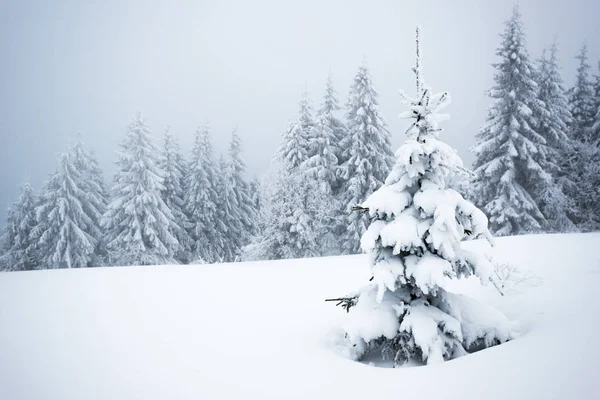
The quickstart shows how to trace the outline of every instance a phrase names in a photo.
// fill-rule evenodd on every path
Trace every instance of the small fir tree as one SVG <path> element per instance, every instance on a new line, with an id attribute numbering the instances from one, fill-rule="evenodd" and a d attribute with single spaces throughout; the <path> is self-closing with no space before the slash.
<path id="1" fill-rule="evenodd" d="M 359 360 L 379 350 L 385 359 L 392 358 L 396 367 L 408 362 L 424 362 L 429 364 L 457 357 L 472 349 L 494 345 L 509 339 L 508 321 L 502 314 L 467 297 L 445 291 L 444 286 L 447 278 L 475 274 L 486 284 L 490 279 L 493 269 L 486 257 L 463 249 L 460 245 L 461 241 L 481 237 L 490 239 L 485 214 L 452 189 L 447 188 L 446 182 L 463 164 L 454 149 L 439 140 L 438 122 L 445 120 L 448 116 L 438 113 L 450 103 L 449 93 L 433 94 L 423 82 L 419 48 L 419 32 L 417 27 L 417 54 L 415 72 L 417 84 L 416 98 L 402 97 L 409 110 L 401 115 L 414 120 L 407 132 L 408 138 L 396 153 L 396 162 L 384 185 L 370 196 L 361 206 L 373 220 L 361 240 L 361 246 L 369 255 L 373 277 L 371 283 L 357 293 L 340 300 L 349 313 L 345 326 L 346 334 L 344 340 L 349 357 Z"/>

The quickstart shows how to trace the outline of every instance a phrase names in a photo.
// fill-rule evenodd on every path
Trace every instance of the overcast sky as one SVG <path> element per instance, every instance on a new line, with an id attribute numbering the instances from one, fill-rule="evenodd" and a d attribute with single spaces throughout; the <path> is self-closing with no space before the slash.
<path id="1" fill-rule="evenodd" d="M 444 124 L 443 138 L 457 149 L 469 165 L 473 158 L 468 152 L 489 103 L 483 93 L 492 84 L 494 54 L 505 19 L 511 15 L 512 1 L 441 0 L 437 1 L 264 0 L 214 1 L 49 1 L 2 0 L 0 8 L 0 205 L 2 211 L 17 198 L 20 184 L 27 178 L 37 192 L 55 167 L 57 153 L 80 132 L 87 147 L 95 151 L 108 179 L 114 174 L 114 153 L 131 119 L 139 109 L 144 115 L 157 140 L 169 124 L 188 155 L 195 127 L 209 120 L 216 149 L 224 152 L 233 127 L 237 127 L 244 144 L 244 157 L 251 175 L 263 173 L 267 168 L 289 119 L 294 118 L 301 93 L 305 88 L 316 106 L 320 103 L 327 74 L 332 72 L 341 104 L 345 103 L 348 87 L 363 57 L 367 59 L 384 116 L 392 132 L 394 148 L 403 141 L 405 122 L 396 119 L 401 110 L 397 89 L 413 89 L 414 26 L 420 24 L 423 30 L 424 74 L 428 83 L 435 91 L 450 91 L 452 119 Z M 594 71 L 600 54 L 600 0 L 520 0 L 530 52 L 535 59 L 556 35 L 560 45 L 564 76 L 569 86 L 573 81 L 577 53 L 583 41 L 587 39 Z"/>

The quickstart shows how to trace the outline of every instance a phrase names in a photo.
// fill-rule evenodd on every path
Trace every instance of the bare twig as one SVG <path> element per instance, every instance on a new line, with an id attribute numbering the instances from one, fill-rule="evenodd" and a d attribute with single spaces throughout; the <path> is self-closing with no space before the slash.
<path id="1" fill-rule="evenodd" d="M 352 306 L 356 305 L 357 299 L 357 297 L 345 297 L 341 298 L 326 299 L 325 302 L 331 302 L 335 301 L 337 302 L 336 306 L 340 306 L 348 312 L 349 312 L 349 310 Z"/>

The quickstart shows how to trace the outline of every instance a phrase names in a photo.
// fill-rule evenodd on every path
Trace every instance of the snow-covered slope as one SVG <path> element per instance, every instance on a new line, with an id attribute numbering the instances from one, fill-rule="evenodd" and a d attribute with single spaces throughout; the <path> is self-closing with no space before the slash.
<path id="1" fill-rule="evenodd" d="M 339 296 L 362 285 L 370 277 L 364 256 L 215 265 L 172 266 L 0 273 L 0 399 L 111 399 L 360 399 L 373 398 L 430 399 L 592 399 L 600 397 L 600 353 L 597 336 L 600 329 L 600 252 L 600 233 L 511 237 L 497 240 L 496 255 L 525 271 L 533 271 L 536 277 L 501 299 L 491 288 L 480 288 L 475 279 L 451 284 L 452 289 L 468 293 L 499 307 L 513 320 L 521 335 L 511 342 L 438 365 L 403 369 L 377 368 L 348 360 L 335 353 L 335 332 L 346 314 L 323 299 Z"/>

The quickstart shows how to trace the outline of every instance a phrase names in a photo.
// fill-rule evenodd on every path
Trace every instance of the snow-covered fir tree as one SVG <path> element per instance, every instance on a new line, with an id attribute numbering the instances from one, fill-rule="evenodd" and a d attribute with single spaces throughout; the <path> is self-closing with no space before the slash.
<path id="1" fill-rule="evenodd" d="M 570 131 L 574 151 L 570 159 L 570 179 L 576 184 L 571 193 L 575 201 L 577 209 L 577 227 L 584 231 L 600 229 L 600 216 L 598 208 L 600 197 L 598 186 L 600 182 L 598 176 L 598 164 L 600 157 L 597 146 L 594 145 L 594 121 L 596 112 L 595 108 L 594 89 L 590 77 L 590 67 L 588 63 L 587 46 L 585 42 L 578 56 L 579 64 L 577 71 L 575 86 L 569 90 L 569 100 L 573 118 Z"/>
<path id="2" fill-rule="evenodd" d="M 260 224 L 261 228 L 250 244 L 244 248 L 243 260 L 283 259 L 315 257 L 321 254 L 322 246 L 319 242 L 319 233 L 315 228 L 315 222 L 326 217 L 322 207 L 324 200 L 321 196 L 322 192 L 315 188 L 312 180 L 308 180 L 301 169 L 294 174 L 283 168 L 278 168 L 269 179 L 268 184 L 264 191 L 264 200 L 260 214 Z"/>
<path id="3" fill-rule="evenodd" d="M 594 126 L 596 126 L 598 122 L 597 114 L 600 110 L 600 59 L 597 64 L 597 72 L 594 76 L 593 91 L 594 95 L 594 104 L 593 108 L 596 112 L 594 119 Z M 592 132 L 592 143 L 600 139 L 600 133 L 598 128 L 594 128 Z"/>
<path id="4" fill-rule="evenodd" d="M 215 214 L 215 227 L 216 231 L 215 238 L 215 245 L 221 261 L 229 262 L 234 261 L 238 257 L 240 250 L 238 246 L 239 242 L 237 239 L 231 240 L 234 235 L 239 232 L 239 224 L 236 220 L 238 211 L 237 200 L 230 175 L 230 165 L 222 154 L 219 160 L 215 184 L 215 189 L 218 200 L 218 204 Z"/>
<path id="5" fill-rule="evenodd" d="M 233 193 L 232 204 L 233 208 L 229 216 L 230 223 L 229 227 L 228 240 L 234 245 L 235 253 L 234 258 L 227 261 L 234 261 L 239 258 L 242 247 L 246 245 L 250 242 L 251 238 L 256 232 L 257 218 L 257 210 L 251 196 L 250 187 L 244 176 L 246 167 L 241 157 L 241 140 L 236 130 L 234 130 L 231 138 L 229 150 L 229 164 L 226 177 L 229 181 Z"/>
<path id="6" fill-rule="evenodd" d="M 335 231 L 339 226 L 336 219 L 347 214 L 340 212 L 340 203 L 337 198 L 338 184 L 336 173 L 338 162 L 336 154 L 339 154 L 339 138 L 343 138 L 344 126 L 332 113 L 339 109 L 331 81 L 331 76 L 329 76 L 323 102 L 317 113 L 317 118 L 310 141 L 310 156 L 305 163 L 307 178 L 313 180 L 313 186 L 320 191 L 320 196 L 324 199 L 323 212 L 328 217 L 314 223 L 322 248 L 321 255 L 333 255 L 339 252 L 339 241 Z"/>
<path id="7" fill-rule="evenodd" d="M 288 125 L 288 128 L 284 134 L 280 145 L 277 151 L 275 158 L 286 164 L 286 168 L 296 168 L 307 161 L 312 156 L 313 150 L 312 141 L 315 134 L 316 126 L 312 114 L 312 106 L 309 98 L 306 92 L 303 92 L 299 105 L 298 115 L 296 119 L 291 120 Z"/>
<path id="8" fill-rule="evenodd" d="M 19 199 L 9 209 L 7 215 L 5 228 L 0 242 L 1 246 L 0 261 L 0 269 L 15 271 L 31 270 L 38 267 L 38 261 L 36 257 L 36 248 L 34 239 L 31 234 L 37 223 L 35 207 L 37 200 L 29 183 L 24 183 L 21 188 L 21 193 Z"/>
<path id="9" fill-rule="evenodd" d="M 307 174 L 318 182 L 319 188 L 327 194 L 333 194 L 333 190 L 336 186 L 336 170 L 338 162 L 336 154 L 337 153 L 336 130 L 338 130 L 337 121 L 332 114 L 337 105 L 333 96 L 331 84 L 330 80 L 328 80 L 324 101 L 320 109 L 318 110 L 316 123 L 312 129 L 312 133 L 309 137 L 310 156 L 306 161 Z"/>
<path id="10" fill-rule="evenodd" d="M 346 213 L 346 217 L 343 223 L 344 229 L 341 240 L 343 251 L 347 253 L 357 253 L 360 248 L 360 239 L 368 224 L 367 216 L 352 212 L 353 207 L 361 203 L 372 193 L 381 186 L 393 163 L 393 156 L 391 148 L 391 139 L 384 120 L 379 111 L 377 93 L 373 87 L 370 74 L 367 66 L 364 62 L 359 68 L 351 87 L 347 104 L 347 134 L 341 143 L 343 151 L 342 157 L 345 161 L 338 170 L 339 177 L 343 182 L 339 198 L 342 208 Z"/>
<path id="11" fill-rule="evenodd" d="M 497 69 L 494 78 L 495 84 L 488 94 L 495 101 L 488 111 L 487 121 L 477 135 L 478 144 L 471 149 L 476 155 L 474 166 L 476 176 L 473 191 L 473 201 L 488 214 L 491 231 L 498 235 L 511 235 L 542 231 L 547 222 L 534 197 L 539 190 L 536 186 L 553 184 L 553 178 L 545 169 L 547 159 L 546 140 L 536 131 L 538 124 L 534 116 L 541 114 L 541 103 L 537 98 L 537 85 L 534 79 L 534 70 L 529 58 L 519 8 L 515 5 L 511 18 L 506 22 L 501 44 L 496 53 L 500 61 L 492 65 Z"/>
<path id="12" fill-rule="evenodd" d="M 171 263 L 175 262 L 175 256 L 180 249 L 180 245 L 170 228 L 176 223 L 174 216 L 162 197 L 164 172 L 158 166 L 158 153 L 151 139 L 151 133 L 139 112 L 131 123 L 122 143 L 117 163 L 118 171 L 115 176 L 112 197 L 102 221 L 102 225 L 106 231 L 106 244 L 111 265 L 149 265 Z"/>
<path id="13" fill-rule="evenodd" d="M 511 338 L 508 320 L 500 312 L 463 295 L 447 292 L 444 287 L 448 277 L 477 275 L 484 284 L 488 283 L 494 268 L 484 255 L 464 250 L 460 245 L 461 241 L 480 237 L 491 239 L 484 213 L 453 190 L 446 187 L 446 181 L 463 165 L 456 151 L 438 139 L 439 131 L 438 122 L 447 119 L 440 111 L 450 103 L 449 93 L 433 94 L 422 80 L 419 47 L 419 36 L 417 31 L 417 60 L 415 69 L 417 88 L 416 98 L 402 97 L 409 109 L 401 116 L 415 120 L 407 131 L 408 138 L 396 153 L 396 162 L 384 185 L 372 194 L 362 205 L 373 220 L 361 240 L 361 247 L 368 253 L 371 264 L 372 283 L 340 301 L 349 313 L 344 328 L 346 333 L 341 342 L 349 357 L 359 360 L 377 351 L 386 359 L 392 359 L 396 367 L 409 362 L 432 364 L 464 355 L 468 351 L 501 343 Z"/>
<path id="14" fill-rule="evenodd" d="M 98 245 L 101 231 L 98 225 L 104 204 L 101 198 L 91 198 L 92 193 L 89 189 L 92 185 L 86 170 L 80 170 L 75 164 L 74 151 L 66 151 L 60 155 L 58 168 L 47 183 L 36 208 L 37 218 L 37 224 L 31 234 L 36 241 L 36 249 L 41 267 L 50 269 L 61 268 L 82 268 L 91 266 L 92 261 Z"/>
<path id="15" fill-rule="evenodd" d="M 298 119 L 290 122 L 288 128 L 283 135 L 281 143 L 276 153 L 275 160 L 277 164 L 269 179 L 269 183 L 266 189 L 260 217 L 261 232 L 253 238 L 252 243 L 244 249 L 243 258 L 247 260 L 262 259 L 279 259 L 312 257 L 320 254 L 321 245 L 318 241 L 318 234 L 315 226 L 322 218 L 322 210 L 326 201 L 321 198 L 322 191 L 317 189 L 314 179 L 308 179 L 306 163 L 310 156 L 310 141 L 313 129 L 304 129 L 300 121 L 307 108 L 302 100 L 300 107 L 300 114 Z M 304 125 L 310 127 L 309 123 Z"/>
<path id="16" fill-rule="evenodd" d="M 250 180 L 249 185 L 250 196 L 254 205 L 254 206 L 257 211 L 257 219 L 261 208 L 262 200 L 261 183 L 258 177 L 254 177 L 254 178 Z M 258 222 L 255 228 L 258 229 Z"/>
<path id="17" fill-rule="evenodd" d="M 301 99 L 299 103 L 298 121 L 305 134 L 305 136 L 309 138 L 313 136 L 313 131 L 315 128 L 315 122 L 313 118 L 313 107 L 311 102 L 306 91 L 302 93 Z"/>
<path id="18" fill-rule="evenodd" d="M 579 54 L 576 58 L 578 59 L 579 63 L 576 76 L 575 86 L 568 91 L 570 108 L 572 114 L 571 137 L 572 139 L 582 143 L 587 143 L 590 139 L 590 133 L 596 111 L 594 107 L 595 102 L 594 98 L 593 87 L 590 78 L 590 66 L 588 63 L 588 54 L 587 44 L 584 43 Z"/>
<path id="19" fill-rule="evenodd" d="M 192 240 L 188 232 L 188 230 L 191 226 L 184 211 L 184 188 L 183 181 L 185 166 L 185 162 L 180 152 L 179 145 L 169 127 L 167 127 L 164 136 L 162 153 L 159 162 L 159 166 L 164 172 L 164 179 L 163 183 L 164 189 L 161 193 L 164 201 L 167 206 L 172 212 L 175 222 L 170 228 L 172 235 L 177 238 L 180 245 L 175 257 L 180 263 L 186 263 L 190 261 L 189 256 L 192 244 Z"/>
<path id="20" fill-rule="evenodd" d="M 558 47 L 555 40 L 550 48 L 549 58 L 544 50 L 538 64 L 536 79 L 538 86 L 538 98 L 541 102 L 539 111 L 537 132 L 547 141 L 545 145 L 547 153 L 543 167 L 553 178 L 553 182 L 549 183 L 543 181 L 533 187 L 537 190 L 534 197 L 540 210 L 547 220 L 547 229 L 556 232 L 568 232 L 577 230 L 572 220 L 576 215 L 575 203 L 569 194 L 576 190 L 575 185 L 568 175 L 569 162 L 574 150 L 568 135 L 568 127 L 571 122 L 571 117 L 558 62 Z"/>
<path id="21" fill-rule="evenodd" d="M 72 160 L 76 170 L 82 175 L 83 182 L 79 185 L 83 187 L 86 194 L 82 199 L 82 208 L 86 215 L 91 219 L 92 223 L 86 228 L 86 232 L 92 236 L 96 241 L 97 245 L 89 266 L 100 266 L 104 264 L 106 256 L 106 252 L 104 240 L 104 233 L 101 228 L 102 217 L 106 211 L 109 196 L 106 187 L 101 169 L 94 154 L 86 150 L 81 140 L 78 138 L 70 150 Z"/>
<path id="22" fill-rule="evenodd" d="M 0 235 L 0 271 L 9 271 L 13 270 L 13 268 L 10 251 L 14 239 L 14 235 L 16 224 L 15 213 L 11 205 L 6 211 L 5 222 L 6 224 Z"/>
<path id="23" fill-rule="evenodd" d="M 347 128 L 342 120 L 335 115 L 341 110 L 333 83 L 333 76 L 329 73 L 326 83 L 326 87 L 321 106 L 317 111 L 317 129 L 321 124 L 326 130 L 331 131 L 331 145 L 339 165 L 343 164 L 345 161 L 341 145 L 347 133 Z M 333 185 L 334 194 L 336 194 L 341 182 L 335 178 Z"/>
<path id="24" fill-rule="evenodd" d="M 190 234 L 193 240 L 192 251 L 192 261 L 202 260 L 208 263 L 220 262 L 222 256 L 216 243 L 220 241 L 215 225 L 215 215 L 219 201 L 215 187 L 216 165 L 214 158 L 209 128 L 207 125 L 196 130 L 194 143 L 187 173 L 185 179 L 185 210 L 191 225 Z"/>

